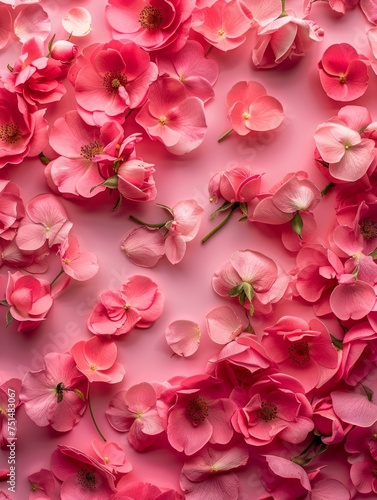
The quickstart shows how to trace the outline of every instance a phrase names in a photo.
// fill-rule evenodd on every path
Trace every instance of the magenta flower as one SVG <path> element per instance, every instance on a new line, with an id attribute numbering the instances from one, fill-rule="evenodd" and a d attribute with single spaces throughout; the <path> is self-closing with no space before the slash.
<path id="1" fill-rule="evenodd" d="M 162 312 L 164 300 L 164 296 L 159 290 L 157 285 L 149 278 L 145 276 L 135 275 L 128 279 L 122 286 L 121 290 L 106 290 L 100 293 L 99 298 L 100 302 L 95 306 L 88 320 L 88 328 L 92 333 L 100 335 L 122 335 L 127 333 L 135 327 L 142 328 L 149 328 L 158 318 Z"/>
<path id="2" fill-rule="evenodd" d="M 127 110 L 137 108 L 144 102 L 148 92 L 149 86 L 157 77 L 157 68 L 155 64 L 150 62 L 149 55 L 132 42 L 124 43 L 112 39 L 110 43 L 94 45 L 93 50 L 90 45 L 86 50 L 91 52 L 88 60 L 78 58 L 75 64 L 77 68 L 71 67 L 77 73 L 74 82 L 76 100 L 79 105 L 78 110 L 83 119 L 90 125 L 102 125 L 107 121 L 116 120 L 123 124 Z"/>
<path id="3" fill-rule="evenodd" d="M 196 456 L 186 460 L 181 472 L 180 481 L 180 485 L 185 494 L 186 500 L 220 499 L 225 500 L 237 500 L 239 497 L 239 482 L 237 476 L 233 471 L 246 464 L 249 458 L 249 454 L 246 448 L 239 446 L 235 446 L 224 450 L 220 450 L 210 447 L 200 452 Z"/>
<path id="4" fill-rule="evenodd" d="M 337 101 L 352 101 L 362 96 L 367 89 L 369 79 L 368 74 L 367 60 L 362 56 L 350 45 L 346 43 L 332 45 L 326 49 L 318 65 L 321 84 L 327 95 L 331 98 Z"/>
<path id="5" fill-rule="evenodd" d="M 203 141 L 207 128 L 204 110 L 204 106 L 202 100 L 197 97 L 191 96 L 187 97 L 185 90 L 179 82 L 172 78 L 168 77 L 157 80 L 151 87 L 148 100 L 136 116 L 137 123 L 142 126 L 153 140 L 158 140 L 163 143 L 169 152 L 178 155 L 186 154 L 197 148 Z"/>
<path id="6" fill-rule="evenodd" d="M 249 250 L 235 251 L 231 256 L 230 261 L 223 265 L 220 270 L 215 273 L 213 277 L 212 284 L 215 291 L 219 296 L 238 298 L 239 303 L 249 310 L 251 315 L 255 313 L 263 313 L 270 312 L 273 304 L 283 299 L 289 284 L 289 277 L 273 260 L 257 252 Z"/>
<path id="7" fill-rule="evenodd" d="M 116 38 L 132 40 L 138 45 L 147 51 L 151 51 L 168 48 L 172 52 L 176 51 L 182 48 L 187 40 L 191 24 L 191 15 L 195 6 L 195 0 L 186 0 L 183 2 L 179 0 L 130 0 L 126 4 L 121 0 L 110 0 L 106 8 L 105 14 L 108 21 L 113 29 L 113 37 Z"/>
<path id="8" fill-rule="evenodd" d="M 2 110 L 0 118 L 0 168 L 4 167 L 7 163 L 16 164 L 21 163 L 25 157 L 34 157 L 41 153 L 47 144 L 48 140 L 47 130 L 48 126 L 44 118 L 45 110 L 41 109 L 33 112 L 29 112 L 26 103 L 23 98 L 15 93 L 9 91 L 5 88 L 0 88 L 0 106 Z"/>
<path id="9" fill-rule="evenodd" d="M 146 382 L 142 382 L 131 387 L 126 391 L 120 391 L 112 399 L 106 412 L 107 419 L 112 427 L 120 432 L 128 432 L 128 441 L 134 449 L 141 451 L 150 446 L 154 441 L 156 436 L 164 431 L 162 421 L 156 406 L 157 398 L 157 394 L 154 386 Z"/>
<path id="10" fill-rule="evenodd" d="M 80 341 L 74 344 L 70 350 L 79 371 L 83 373 L 88 378 L 89 382 L 93 382 L 98 381 L 112 384 L 122 382 L 125 372 L 124 366 L 120 363 L 116 362 L 117 352 L 117 345 L 113 342 L 109 342 L 105 339 L 96 336 L 86 341 Z"/>
<path id="11" fill-rule="evenodd" d="M 44 357 L 44 368 L 38 371 L 30 371 L 26 373 L 22 383 L 20 398 L 24 404 L 26 413 L 35 424 L 42 427 L 49 425 L 54 429 L 60 432 L 70 431 L 80 420 L 87 406 L 86 396 L 89 384 L 87 378 L 78 370 L 71 354 L 63 354 L 52 352 Z"/>
<path id="12" fill-rule="evenodd" d="M 15 235 L 21 219 L 25 216 L 25 210 L 23 201 L 20 195 L 19 187 L 13 182 L 8 180 L 0 180 L 0 239 L 8 240 L 12 240 Z"/>

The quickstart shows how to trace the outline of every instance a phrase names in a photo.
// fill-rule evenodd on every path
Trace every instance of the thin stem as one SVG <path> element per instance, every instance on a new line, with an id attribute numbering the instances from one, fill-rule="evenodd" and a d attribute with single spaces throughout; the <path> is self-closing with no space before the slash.
<path id="1" fill-rule="evenodd" d="M 107 441 L 106 439 L 100 430 L 97 423 L 95 418 L 94 415 L 91 404 L 89 392 L 88 395 L 88 404 L 91 417 L 95 427 L 98 433 L 105 443 Z"/>
<path id="2" fill-rule="evenodd" d="M 130 215 L 129 218 L 135 222 L 141 225 L 143 225 L 150 228 L 155 228 L 160 229 L 164 227 L 167 223 L 167 222 L 162 223 L 158 224 L 153 224 L 142 221 L 136 217 L 132 215 Z"/>
<path id="3" fill-rule="evenodd" d="M 282 11 L 279 17 L 283 17 L 287 16 L 287 14 L 285 8 L 285 0 L 281 0 L 282 7 Z"/>
<path id="4" fill-rule="evenodd" d="M 325 186 L 325 187 L 321 192 L 321 196 L 325 196 L 333 187 L 335 187 L 336 184 L 334 182 L 330 182 L 330 183 Z"/>
<path id="5" fill-rule="evenodd" d="M 226 139 L 231 133 L 235 130 L 231 129 L 229 130 L 219 138 L 217 142 L 219 142 L 219 143 Z"/>
<path id="6" fill-rule="evenodd" d="M 218 225 L 213 229 L 202 239 L 202 243 L 204 243 L 219 230 L 224 226 L 226 225 L 226 224 L 230 219 L 231 218 L 234 211 L 238 206 L 239 205 L 234 205 L 231 210 L 225 219 Z"/>
<path id="7" fill-rule="evenodd" d="M 62 267 L 60 271 L 56 276 L 50 283 L 50 287 L 55 283 L 60 276 L 64 273 L 64 269 Z"/>

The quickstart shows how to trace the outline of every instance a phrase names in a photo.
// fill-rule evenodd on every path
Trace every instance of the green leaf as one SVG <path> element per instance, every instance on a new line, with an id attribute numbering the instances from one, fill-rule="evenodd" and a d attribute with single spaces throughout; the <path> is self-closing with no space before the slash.
<path id="1" fill-rule="evenodd" d="M 241 217 L 238 221 L 241 222 L 249 220 L 248 219 L 248 217 L 246 216 Z"/>
<path id="2" fill-rule="evenodd" d="M 43 152 L 42 152 L 38 155 L 41 161 L 44 165 L 48 165 L 49 164 L 51 160 L 49 158 L 45 156 Z"/>
<path id="3" fill-rule="evenodd" d="M 6 327 L 7 327 L 11 324 L 14 319 L 12 315 L 11 314 L 10 310 L 8 310 L 6 316 Z"/>
<path id="4" fill-rule="evenodd" d="M 372 259 L 376 259 L 377 257 L 377 248 L 375 249 L 368 255 L 372 257 Z"/>
<path id="5" fill-rule="evenodd" d="M 339 349 L 343 349 L 343 342 L 342 340 L 337 338 L 331 334 L 330 335 L 332 344 L 337 348 Z"/>
<path id="6" fill-rule="evenodd" d="M 118 188 L 118 176 L 116 175 L 114 175 L 105 180 L 101 185 L 102 185 L 111 189 L 115 189 Z"/>
<path id="7" fill-rule="evenodd" d="M 5 306 L 8 307 L 9 307 L 9 305 L 7 301 L 6 300 L 2 300 L 1 299 L 0 304 Z"/>
<path id="8" fill-rule="evenodd" d="M 239 206 L 242 213 L 247 217 L 248 217 L 248 208 L 247 203 L 240 203 Z"/>
<path id="9" fill-rule="evenodd" d="M 231 295 L 229 296 L 234 297 L 239 296 L 243 289 L 243 283 L 240 283 L 242 284 L 237 285 L 229 290 L 228 291 L 228 295 Z"/>
<path id="10" fill-rule="evenodd" d="M 291 221 L 291 226 L 294 232 L 300 237 L 301 237 L 303 229 L 303 221 L 299 212 L 297 212 Z"/>
<path id="11" fill-rule="evenodd" d="M 247 299 L 251 302 L 255 294 L 254 290 L 251 284 L 247 282 L 243 282 L 242 285 L 243 290 Z"/>

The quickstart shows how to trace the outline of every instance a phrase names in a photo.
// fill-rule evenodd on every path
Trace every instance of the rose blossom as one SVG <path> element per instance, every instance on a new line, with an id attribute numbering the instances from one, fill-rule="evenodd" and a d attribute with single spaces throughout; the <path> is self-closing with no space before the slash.
<path id="1" fill-rule="evenodd" d="M 216 173 L 211 178 L 209 182 L 208 189 L 210 197 L 210 201 L 216 203 L 222 198 L 226 201 L 233 203 L 237 202 L 242 203 L 250 203 L 259 193 L 261 182 L 261 174 L 252 174 L 252 168 L 248 165 L 244 166 L 238 166 L 231 169 Z"/>

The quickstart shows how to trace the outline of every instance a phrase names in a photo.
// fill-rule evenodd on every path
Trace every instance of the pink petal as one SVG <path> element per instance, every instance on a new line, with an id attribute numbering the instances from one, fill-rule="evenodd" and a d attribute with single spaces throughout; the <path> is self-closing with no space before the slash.
<path id="1" fill-rule="evenodd" d="M 7 44 L 10 38 L 12 27 L 12 18 L 9 9 L 4 6 L 0 6 L 0 49 L 4 48 Z"/>
<path id="2" fill-rule="evenodd" d="M 360 0 L 360 6 L 365 15 L 370 22 L 374 24 L 377 24 L 377 0 Z"/>
<path id="3" fill-rule="evenodd" d="M 351 392 L 341 391 L 334 391 L 329 395 L 331 396 L 334 410 L 337 416 L 347 423 L 361 427 L 371 427 L 377 420 L 377 409 L 376 405 L 369 401 L 367 397 L 363 395 Z"/>
<path id="4" fill-rule="evenodd" d="M 330 478 L 324 478 L 314 483 L 310 496 L 311 500 L 333 500 L 338 498 L 344 500 L 350 500 L 351 497 L 348 488 L 338 480 Z"/>
<path id="5" fill-rule="evenodd" d="M 263 223 L 277 225 L 283 224 L 290 221 L 292 218 L 292 213 L 285 213 L 278 209 L 274 203 L 274 200 L 272 196 L 263 199 L 257 204 L 252 215 L 252 220 Z"/>
<path id="6" fill-rule="evenodd" d="M 23 224 L 19 227 L 16 239 L 17 246 L 22 250 L 29 251 L 34 251 L 40 249 L 46 242 L 46 233 L 45 229 L 42 225 L 36 224 Z"/>
<path id="7" fill-rule="evenodd" d="M 157 396 L 155 390 L 152 385 L 146 382 L 142 382 L 131 387 L 127 392 L 125 398 L 125 402 L 131 411 L 135 411 L 135 413 L 142 412 L 146 411 L 153 407 L 156 403 Z"/>
<path id="8" fill-rule="evenodd" d="M 263 85 L 257 82 L 253 81 L 240 81 L 234 85 L 230 90 L 227 95 L 227 104 L 230 108 L 235 102 L 239 101 L 245 104 L 248 104 L 263 96 L 266 96 L 267 94 L 266 90 Z"/>
<path id="9" fill-rule="evenodd" d="M 358 54 L 354 47 L 347 43 L 341 43 L 332 45 L 326 49 L 322 57 L 321 63 L 323 68 L 328 74 L 336 76 L 343 75 L 346 73 L 349 63 L 353 60 L 358 59 Z"/>
<path id="10" fill-rule="evenodd" d="M 206 315 L 208 333 L 211 339 L 218 344 L 226 344 L 236 338 L 243 331 L 244 327 L 242 322 L 230 306 L 219 306 Z"/>
<path id="11" fill-rule="evenodd" d="M 86 9 L 82 7 L 75 7 L 68 12 L 67 16 L 63 18 L 62 23 L 63 27 L 70 35 L 79 37 L 86 36 L 91 30 L 91 21 L 92 21 L 90 13 Z"/>
<path id="12" fill-rule="evenodd" d="M 204 481 L 198 482 L 191 482 L 183 473 L 181 476 L 180 485 L 185 494 L 185 499 L 190 500 L 201 500 L 205 499 L 212 500 L 218 499 L 227 500 L 237 500 L 239 497 L 239 481 L 235 473 L 230 473 L 225 475 L 213 475 Z"/>
<path id="13" fill-rule="evenodd" d="M 85 342 L 84 349 L 84 354 L 87 361 L 90 364 L 96 365 L 99 370 L 105 370 L 111 368 L 115 361 L 117 356 L 117 347 L 115 342 L 109 342 L 99 337 L 94 337 L 89 340 Z"/>
<path id="14" fill-rule="evenodd" d="M 169 417 L 167 431 L 168 440 L 172 447 L 179 451 L 183 451 L 187 455 L 192 455 L 202 448 L 209 440 L 212 434 L 212 426 L 207 419 L 202 422 L 196 427 L 194 427 L 186 415 L 185 407 L 179 406 L 173 409 Z"/>
<path id="15" fill-rule="evenodd" d="M 355 281 L 354 283 L 344 284 L 339 284 L 333 291 L 330 297 L 330 305 L 332 310 L 336 317 L 342 320 L 355 319 L 361 319 L 371 311 L 376 301 L 376 295 L 372 286 L 362 281 Z"/>
<path id="16" fill-rule="evenodd" d="M 143 226 L 131 230 L 127 233 L 121 243 L 121 248 L 132 263 L 142 267 L 152 267 L 156 265 L 159 260 L 164 256 L 164 235 L 158 230 L 151 230 Z"/>
<path id="17" fill-rule="evenodd" d="M 165 254 L 170 263 L 175 264 L 179 263 L 183 258 L 185 254 L 186 250 L 186 242 L 183 236 L 179 235 L 175 236 L 176 235 L 169 235 L 165 240 Z"/>
<path id="18" fill-rule="evenodd" d="M 360 143 L 352 146 L 348 150 L 339 162 L 330 164 L 329 169 L 330 174 L 337 179 L 352 182 L 358 180 L 366 173 L 374 158 L 374 152 L 375 144 L 373 140 L 367 139 L 362 139 Z"/>
<path id="19" fill-rule="evenodd" d="M 39 37 L 43 40 L 46 40 L 51 30 L 51 24 L 48 15 L 39 4 L 24 7 L 17 16 L 14 22 L 14 31 L 19 40 L 23 43 L 34 37 Z"/>
<path id="20" fill-rule="evenodd" d="M 269 258 L 260 253 L 249 250 L 244 250 L 242 251 L 237 251 L 232 254 L 230 261 L 232 265 L 243 281 L 251 283 L 253 287 L 256 291 L 260 291 L 269 289 L 277 278 L 277 265 Z"/>
<path id="21" fill-rule="evenodd" d="M 243 2 L 250 11 L 252 19 L 256 21 L 259 26 L 265 26 L 273 21 L 279 17 L 281 13 L 281 0 L 272 0 L 267 2 L 264 0 L 243 0 Z"/>
<path id="22" fill-rule="evenodd" d="M 250 130 L 257 131 L 268 131 L 276 128 L 284 121 L 284 113 L 282 105 L 276 98 L 269 96 L 262 96 L 251 103 L 248 110 L 250 118 L 244 121 L 246 125 Z"/>
<path id="23" fill-rule="evenodd" d="M 169 325 L 165 332 L 165 337 L 169 346 L 177 355 L 186 357 L 190 356 L 196 352 L 199 346 L 201 334 L 200 329 L 198 324 L 189 320 L 177 320 Z"/>

